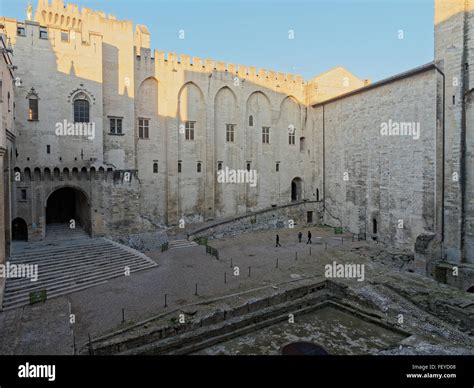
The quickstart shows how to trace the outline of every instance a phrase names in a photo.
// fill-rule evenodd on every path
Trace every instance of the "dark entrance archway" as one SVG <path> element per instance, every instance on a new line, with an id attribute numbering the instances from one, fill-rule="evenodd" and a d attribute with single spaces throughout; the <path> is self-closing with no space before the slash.
<path id="1" fill-rule="evenodd" d="M 21 218 L 15 218 L 12 222 L 12 240 L 17 241 L 28 241 L 28 231 L 26 221 Z"/>
<path id="2" fill-rule="evenodd" d="M 474 286 L 471 286 L 466 292 L 470 293 L 474 293 Z"/>
<path id="3" fill-rule="evenodd" d="M 89 201 L 85 194 L 80 190 L 70 187 L 64 187 L 58 189 L 49 195 L 46 206 L 46 224 L 70 224 L 71 220 L 74 220 L 76 227 L 80 227 L 89 234 L 91 234 L 91 217 Z"/>
<path id="4" fill-rule="evenodd" d="M 295 202 L 296 201 L 301 201 L 302 197 L 302 179 L 297 177 L 292 180 L 291 185 L 291 201 Z"/>

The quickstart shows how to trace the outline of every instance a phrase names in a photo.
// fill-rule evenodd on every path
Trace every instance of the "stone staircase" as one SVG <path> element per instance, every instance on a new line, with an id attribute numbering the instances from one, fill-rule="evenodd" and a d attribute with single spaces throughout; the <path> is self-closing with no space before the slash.
<path id="1" fill-rule="evenodd" d="M 114 277 L 124 276 L 127 266 L 131 273 L 157 266 L 155 262 L 143 254 L 125 246 L 104 238 L 90 238 L 82 229 L 78 228 L 69 231 L 63 226 L 48 231 L 47 237 L 44 241 L 31 243 L 21 242 L 16 242 L 12 245 L 13 250 L 10 260 L 10 264 L 22 264 L 37 265 L 38 271 L 38 281 L 32 281 L 28 278 L 7 278 L 4 293 L 3 310 L 19 307 L 28 304 L 30 292 L 35 291 L 47 290 L 47 298 L 68 294 L 101 284 Z"/>
<path id="2" fill-rule="evenodd" d="M 187 240 L 188 239 L 178 239 L 174 240 L 170 240 L 169 243 L 169 250 L 180 249 L 193 247 L 200 246 L 196 242 Z"/>
<path id="3" fill-rule="evenodd" d="M 46 236 L 45 241 L 50 241 L 67 240 L 83 238 L 87 238 L 90 236 L 79 226 L 73 229 L 69 228 L 68 224 L 48 224 L 46 230 Z"/>

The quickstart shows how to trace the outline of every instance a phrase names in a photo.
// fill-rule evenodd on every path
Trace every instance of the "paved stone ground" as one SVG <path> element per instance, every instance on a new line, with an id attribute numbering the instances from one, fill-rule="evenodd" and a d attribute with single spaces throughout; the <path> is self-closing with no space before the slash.
<path id="1" fill-rule="evenodd" d="M 284 282 L 304 276 L 324 275 L 324 265 L 333 261 L 366 263 L 366 279 L 363 283 L 356 280 L 342 280 L 365 297 L 380 298 L 380 309 L 395 310 L 388 302 L 389 296 L 382 297 L 367 285 L 377 283 L 396 283 L 399 288 L 405 283 L 416 289 L 430 290 L 441 298 L 461 298 L 468 295 L 415 274 L 398 272 L 405 264 L 403 255 L 395 256 L 391 255 L 389 260 L 384 260 L 383 246 L 364 242 L 352 242 L 351 236 L 344 236 L 343 245 L 340 236 L 334 236 L 332 229 L 313 228 L 312 256 L 309 256 L 309 245 L 297 242 L 298 229 L 279 230 L 281 248 L 275 248 L 275 231 L 262 231 L 227 239 L 213 240 L 210 244 L 219 250 L 220 260 L 207 255 L 203 246 L 173 250 L 164 253 L 148 251 L 147 255 L 157 261 L 158 267 L 124 277 L 113 279 L 102 285 L 51 300 L 43 304 L 0 313 L 0 332 L 7 334 L 0 337 L 0 354 L 72 354 L 72 328 L 79 348 L 86 343 L 89 334 L 94 338 L 102 334 L 119 329 L 176 307 L 204 301 L 217 297 Z M 407 311 L 408 324 L 415 325 L 415 319 L 410 323 L 410 316 L 415 318 L 419 310 Z M 69 307 L 76 318 L 74 326 L 69 325 Z M 239 266 L 240 276 L 234 276 L 231 261 L 233 267 Z M 164 293 L 168 294 L 168 308 L 164 307 Z M 451 332 L 439 328 L 438 337 Z M 198 296 L 194 295 L 196 282 L 198 286 Z M 122 323 L 122 308 L 125 315 L 125 323 Z M 251 269 L 251 276 L 247 277 L 249 265 Z M 308 229 L 301 229 L 305 237 Z M 224 284 L 224 273 L 228 274 Z M 299 255 L 295 261 L 295 251 Z M 461 335 L 460 342 L 466 339 Z M 437 327 L 437 321 L 431 325 Z M 325 243 L 329 246 L 326 252 Z"/>

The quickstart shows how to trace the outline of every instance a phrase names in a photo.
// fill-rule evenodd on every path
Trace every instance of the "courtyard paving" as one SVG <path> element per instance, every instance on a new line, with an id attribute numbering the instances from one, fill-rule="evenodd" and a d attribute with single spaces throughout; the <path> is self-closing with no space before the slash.
<path id="1" fill-rule="evenodd" d="M 443 300 L 454 299 L 464 300 L 472 297 L 460 291 L 406 271 L 407 256 L 400 254 L 388 254 L 383 246 L 372 243 L 352 241 L 352 235 L 335 235 L 332 229 L 312 228 L 313 244 L 305 244 L 307 229 L 294 229 L 278 230 L 282 247 L 275 247 L 275 231 L 261 231 L 228 238 L 209 241 L 210 245 L 219 250 L 219 260 L 206 254 L 204 246 L 177 249 L 165 252 L 146 252 L 148 256 L 157 262 L 158 266 L 129 276 L 116 278 L 95 287 L 46 301 L 42 304 L 34 305 L 0 313 L 0 350 L 0 354 L 74 354 L 73 342 L 79 349 L 88 342 L 89 335 L 94 338 L 113 331 L 119 330 L 161 313 L 198 303 L 208 303 L 214 299 L 241 293 L 245 299 L 245 291 L 274 287 L 282 283 L 310 277 L 324 279 L 324 266 L 332 261 L 365 264 L 365 281 L 359 282 L 355 279 L 341 279 L 365 297 L 374 299 L 386 312 L 395 316 L 395 311 L 401 307 L 388 303 L 389 296 L 375 295 L 374 285 L 395 285 L 408 292 L 424 290 Z M 467 337 L 434 318 L 426 318 L 426 324 L 430 324 L 435 328 L 428 331 L 428 336 L 437 336 L 435 351 L 447 347 L 443 337 L 450 336 L 452 352 L 471 353 L 470 344 L 461 347 Z M 414 306 L 404 306 L 406 324 L 416 326 L 420 311 Z M 297 233 L 303 231 L 303 242 L 298 244 Z M 70 324 L 70 313 L 75 316 L 75 324 Z M 240 273 L 235 276 L 236 266 Z M 165 293 L 167 304 L 165 308 Z"/>

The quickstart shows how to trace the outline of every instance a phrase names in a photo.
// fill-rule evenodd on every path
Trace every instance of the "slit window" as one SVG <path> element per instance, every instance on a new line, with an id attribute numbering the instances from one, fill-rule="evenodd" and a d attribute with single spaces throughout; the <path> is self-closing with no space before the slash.
<path id="1" fill-rule="evenodd" d="M 289 130 L 289 145 L 295 145 L 295 132 L 296 132 L 294 128 L 290 127 Z"/>

